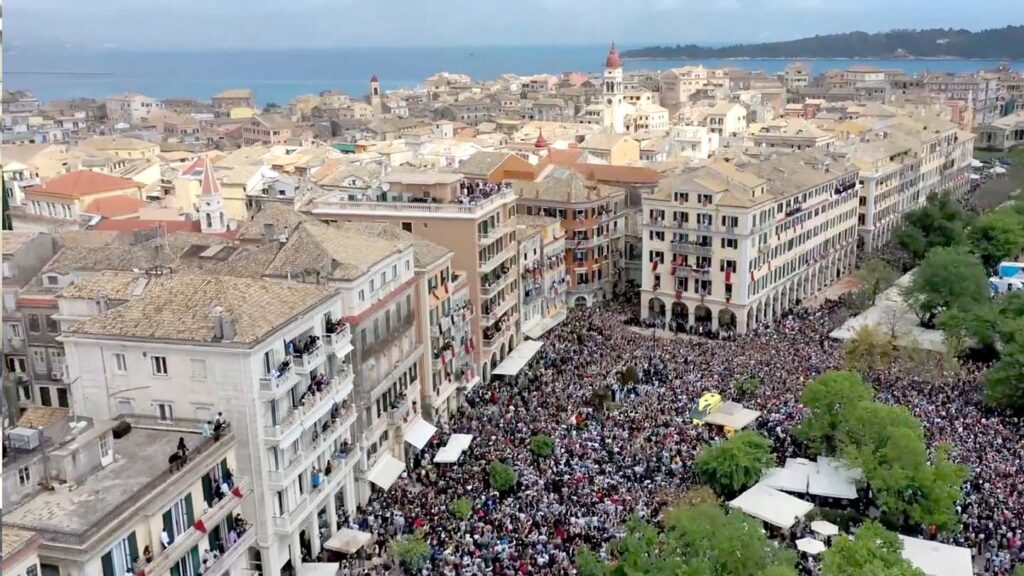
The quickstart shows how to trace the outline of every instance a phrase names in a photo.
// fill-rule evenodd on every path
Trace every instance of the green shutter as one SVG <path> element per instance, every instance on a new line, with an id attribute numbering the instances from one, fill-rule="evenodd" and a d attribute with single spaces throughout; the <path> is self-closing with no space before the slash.
<path id="1" fill-rule="evenodd" d="M 195 522 L 193 505 L 192 498 L 192 493 L 187 493 L 184 499 L 185 505 L 185 513 L 188 526 L 186 528 L 193 526 Z"/>
<path id="2" fill-rule="evenodd" d="M 181 563 L 176 563 L 171 567 L 170 572 L 171 576 L 181 576 L 181 574 L 179 564 Z"/>
<path id="3" fill-rule="evenodd" d="M 112 558 L 112 552 L 108 551 L 107 553 L 102 556 L 101 561 L 103 576 L 122 576 L 114 574 L 114 570 Z"/>
<path id="4" fill-rule="evenodd" d="M 200 555 L 199 550 L 197 545 L 191 549 L 190 554 L 193 569 L 192 574 L 198 575 L 200 572 Z"/>
<path id="5" fill-rule="evenodd" d="M 209 474 L 204 474 L 202 477 L 202 485 L 203 495 L 204 501 L 212 506 L 214 497 L 213 485 L 211 480 Z"/>
<path id="6" fill-rule="evenodd" d="M 139 553 L 137 539 L 136 534 L 134 531 L 129 534 L 128 539 L 129 557 L 129 567 L 133 566 L 135 562 L 140 558 Z"/>
<path id="7" fill-rule="evenodd" d="M 172 544 L 175 538 L 175 533 L 173 527 L 173 520 L 172 513 L 169 508 L 163 515 L 163 528 L 168 535 Z"/>

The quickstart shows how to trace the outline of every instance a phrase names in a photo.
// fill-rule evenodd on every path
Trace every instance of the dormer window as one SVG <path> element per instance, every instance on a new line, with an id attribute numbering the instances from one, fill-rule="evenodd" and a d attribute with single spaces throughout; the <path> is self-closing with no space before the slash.
<path id="1" fill-rule="evenodd" d="M 55 274 L 51 274 L 46 276 L 45 277 L 45 281 L 47 286 L 59 286 L 59 276 Z"/>

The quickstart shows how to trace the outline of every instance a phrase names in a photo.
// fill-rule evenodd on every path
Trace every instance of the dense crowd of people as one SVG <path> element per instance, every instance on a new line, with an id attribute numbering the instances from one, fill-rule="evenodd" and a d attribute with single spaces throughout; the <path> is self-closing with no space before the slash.
<path id="1" fill-rule="evenodd" d="M 721 432 L 692 424 L 688 413 L 702 393 L 715 390 L 730 398 L 735 382 L 753 376 L 762 383 L 745 403 L 763 412 L 756 427 L 773 440 L 780 460 L 800 453 L 790 434 L 804 414 L 798 398 L 809 379 L 842 365 L 842 346 L 827 334 L 846 317 L 843 303 L 827 301 L 823 306 L 790 314 L 749 334 L 722 341 L 692 337 L 665 339 L 624 325 L 626 307 L 608 305 L 574 312 L 545 338 L 544 348 L 516 382 L 494 382 L 479 386 L 469 400 L 470 406 L 441 429 L 421 454 L 423 461 L 386 493 L 378 494 L 350 520 L 351 526 L 375 534 L 375 543 L 356 560 L 343 562 L 341 574 L 382 574 L 391 568 L 386 543 L 421 528 L 432 550 L 423 574 L 452 575 L 573 574 L 575 550 L 584 545 L 604 555 L 630 515 L 655 518 L 663 505 L 698 483 L 693 463 L 702 448 Z M 964 529 L 943 539 L 972 549 L 989 576 L 1005 576 L 1024 559 L 1024 452 L 1020 420 L 986 413 L 979 401 L 980 368 L 937 374 L 926 382 L 913 369 L 898 364 L 868 376 L 882 401 L 906 405 L 922 420 L 931 441 L 955 444 L 955 459 L 970 465 L 972 473 L 959 508 Z M 434 465 L 429 461 L 452 432 L 473 434 L 473 445 L 456 465 Z M 489 489 L 487 464 L 496 459 L 516 468 L 520 480 L 513 493 L 502 496 Z M 535 434 L 549 434 L 555 441 L 556 451 L 548 458 L 533 456 L 528 443 Z M 449 508 L 457 497 L 471 500 L 474 510 L 467 520 L 458 520 Z M 620 386 L 618 375 L 629 364 L 639 373 L 638 385 Z M 606 393 L 617 402 L 611 411 L 594 399 Z"/>

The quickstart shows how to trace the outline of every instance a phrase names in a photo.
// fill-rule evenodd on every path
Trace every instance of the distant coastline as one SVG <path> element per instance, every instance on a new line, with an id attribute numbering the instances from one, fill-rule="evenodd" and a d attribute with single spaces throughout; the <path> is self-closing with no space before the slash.
<path id="1" fill-rule="evenodd" d="M 949 56 L 921 57 L 913 56 L 867 57 L 824 57 L 812 56 L 774 57 L 737 56 L 735 57 L 722 57 L 717 59 L 724 61 L 788 61 L 792 62 L 805 61 L 877 61 L 882 60 L 905 61 L 980 61 L 1005 60 L 1013 62 L 1018 60 L 1011 58 L 972 58 Z M 639 62 L 646 61 L 696 61 L 707 60 L 707 58 L 666 56 L 647 56 L 643 57 L 631 56 L 621 56 L 622 60 L 627 60 Z"/>

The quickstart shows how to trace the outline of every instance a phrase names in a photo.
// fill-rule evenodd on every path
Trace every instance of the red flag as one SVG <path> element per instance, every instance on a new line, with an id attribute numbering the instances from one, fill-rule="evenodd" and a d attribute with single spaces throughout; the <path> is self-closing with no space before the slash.
<path id="1" fill-rule="evenodd" d="M 657 272 L 660 262 L 658 260 L 654 260 L 652 263 L 652 272 Z"/>
<path id="2" fill-rule="evenodd" d="M 243 493 L 240 487 L 236 485 L 232 488 L 231 492 L 234 496 L 238 498 L 242 498 L 243 497 Z"/>
<path id="3" fill-rule="evenodd" d="M 197 530 L 203 533 L 207 533 L 207 529 L 205 525 L 201 519 L 196 521 L 194 525 Z"/>
<path id="4" fill-rule="evenodd" d="M 726 268 L 725 273 L 725 282 L 727 283 L 731 283 L 731 269 Z"/>

